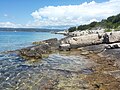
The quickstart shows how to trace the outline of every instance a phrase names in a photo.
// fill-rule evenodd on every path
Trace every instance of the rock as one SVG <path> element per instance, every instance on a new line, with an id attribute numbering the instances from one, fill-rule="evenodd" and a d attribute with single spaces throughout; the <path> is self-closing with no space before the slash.
<path id="1" fill-rule="evenodd" d="M 88 55 L 90 53 L 87 51 L 83 52 L 82 51 L 81 55 Z"/>
<path id="2" fill-rule="evenodd" d="M 120 78 L 120 70 L 116 70 L 112 71 L 105 72 L 103 73 L 109 74 L 113 76 L 117 79 Z"/>
<path id="3" fill-rule="evenodd" d="M 53 38 L 51 39 L 50 39 L 38 42 L 33 42 L 33 44 L 37 44 L 35 46 L 24 48 L 18 51 L 19 53 L 19 55 L 28 60 L 31 59 L 38 59 L 42 58 L 43 54 L 48 54 L 53 51 L 57 49 L 58 49 L 58 48 L 60 44 L 58 40 L 56 39 L 58 38 Z"/>
<path id="4" fill-rule="evenodd" d="M 111 49 L 111 46 L 110 45 L 106 45 L 105 48 L 107 49 Z"/>
<path id="5" fill-rule="evenodd" d="M 114 44 L 109 44 L 104 47 L 107 49 L 113 49 L 120 48 L 120 43 L 112 43 Z"/>
<path id="6" fill-rule="evenodd" d="M 104 51 L 105 48 L 105 44 L 100 44 L 98 45 L 93 45 L 84 47 L 82 48 L 86 50 L 86 51 L 99 53 L 100 52 Z"/>
<path id="7" fill-rule="evenodd" d="M 29 60 L 30 59 L 38 59 L 42 58 L 42 54 L 46 54 L 51 52 L 51 47 L 47 44 L 40 44 L 42 45 L 32 46 L 34 47 L 29 47 L 19 50 L 19 55 L 25 59 Z"/>
<path id="8" fill-rule="evenodd" d="M 59 46 L 59 40 L 57 38 L 53 38 L 51 39 L 50 39 L 42 41 L 37 42 L 33 42 L 33 44 L 37 45 L 44 44 L 49 44 L 51 46 Z"/>
<path id="9" fill-rule="evenodd" d="M 95 87 L 93 88 L 98 88 L 98 89 L 103 85 L 101 84 L 97 83 L 93 85 Z"/>
<path id="10" fill-rule="evenodd" d="M 62 44 L 59 46 L 59 50 L 68 51 L 70 51 L 71 47 L 70 48 L 70 44 Z"/>
<path id="11" fill-rule="evenodd" d="M 54 46 L 59 44 L 59 42 L 57 38 L 51 38 L 53 39 L 44 40 L 43 42 L 47 43 L 51 46 Z"/>
<path id="12" fill-rule="evenodd" d="M 45 44 L 44 42 L 40 41 L 38 42 L 33 42 L 32 44 L 36 45 Z"/>
<path id="13" fill-rule="evenodd" d="M 112 34 L 110 33 L 100 33 L 100 37 L 98 34 L 90 34 L 81 36 L 69 37 L 62 39 L 61 42 L 63 44 L 70 44 L 71 46 L 71 48 L 77 48 L 87 46 L 94 45 L 103 44 L 104 43 L 105 44 L 119 42 L 120 40 L 120 31 L 115 31 L 117 32 L 112 32 Z M 116 45 L 115 47 L 117 47 Z"/>

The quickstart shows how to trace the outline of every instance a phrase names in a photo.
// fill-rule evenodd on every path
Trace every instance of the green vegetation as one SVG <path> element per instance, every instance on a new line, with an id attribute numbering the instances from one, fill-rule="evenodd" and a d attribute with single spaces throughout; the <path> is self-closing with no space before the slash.
<path id="1" fill-rule="evenodd" d="M 115 16 L 111 16 L 106 19 L 104 19 L 100 22 L 92 22 L 89 24 L 85 25 L 81 25 L 76 28 L 77 27 L 71 27 L 68 29 L 70 33 L 71 32 L 72 32 L 76 30 L 80 30 L 80 31 L 88 29 L 88 30 L 92 30 L 91 29 L 99 27 L 104 28 L 107 30 L 105 31 L 110 31 L 110 29 L 114 29 L 118 31 L 120 28 L 120 14 L 119 14 Z"/>
<path id="2" fill-rule="evenodd" d="M 71 27 L 67 30 L 70 32 L 76 31 L 77 30 L 76 27 Z"/>
<path id="3" fill-rule="evenodd" d="M 119 26 L 114 30 L 116 31 L 120 31 L 120 26 Z"/>
<path id="4" fill-rule="evenodd" d="M 109 29 L 105 29 L 105 32 L 111 32 L 113 30 Z"/>

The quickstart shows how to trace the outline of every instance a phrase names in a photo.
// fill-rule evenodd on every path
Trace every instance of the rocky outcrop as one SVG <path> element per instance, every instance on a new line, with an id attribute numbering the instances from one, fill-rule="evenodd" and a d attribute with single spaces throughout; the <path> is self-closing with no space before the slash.
<path id="1" fill-rule="evenodd" d="M 33 59 L 38 59 L 42 58 L 43 54 L 48 54 L 52 52 L 57 49 L 58 49 L 59 45 L 59 41 L 55 38 L 53 39 L 51 39 L 38 42 L 34 42 L 34 44 L 37 44 L 35 46 L 24 48 L 20 50 L 18 50 L 20 56 L 28 60 Z"/>
<path id="2" fill-rule="evenodd" d="M 69 37 L 62 40 L 61 39 L 61 43 L 64 43 L 72 45 L 71 46 L 71 48 L 76 48 L 84 46 L 94 45 L 99 44 L 106 43 L 104 44 L 108 43 L 106 44 L 110 43 L 119 42 L 120 40 L 120 31 L 115 31 L 117 32 L 111 32 L 113 33 L 108 32 L 108 33 L 95 34 L 91 34 L 75 37 Z"/>
<path id="3" fill-rule="evenodd" d="M 42 54 L 46 54 L 51 52 L 51 49 L 49 45 L 45 44 L 40 44 L 42 45 L 39 45 L 31 47 L 24 48 L 20 50 L 19 51 L 19 55 L 24 58 L 28 60 L 31 59 L 38 59 L 42 58 Z"/>
<path id="4" fill-rule="evenodd" d="M 56 49 L 59 47 L 60 43 L 58 39 L 56 38 L 52 38 L 47 40 L 35 42 L 32 43 L 35 45 L 48 44 L 51 48 Z"/>

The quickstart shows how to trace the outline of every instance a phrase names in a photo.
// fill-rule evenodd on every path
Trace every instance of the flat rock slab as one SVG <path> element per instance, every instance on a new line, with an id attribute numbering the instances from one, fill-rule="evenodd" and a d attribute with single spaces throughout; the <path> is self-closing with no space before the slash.
<path id="1" fill-rule="evenodd" d="M 120 78 L 120 70 L 117 70 L 113 71 L 108 71 L 103 73 L 109 74 L 113 76 L 117 79 Z"/>
<path id="2" fill-rule="evenodd" d="M 120 61 L 120 49 L 106 49 L 108 50 L 104 50 L 101 54 L 106 57 L 113 59 L 117 61 Z"/>
<path id="3" fill-rule="evenodd" d="M 92 45 L 84 47 L 82 48 L 88 51 L 99 52 L 100 52 L 104 51 L 105 47 L 105 44 L 101 44 L 97 45 Z"/>
<path id="4" fill-rule="evenodd" d="M 76 72 L 81 72 L 82 69 L 84 73 L 85 72 L 89 72 L 91 71 L 87 69 L 90 68 L 96 65 L 95 62 L 91 61 L 93 60 L 87 59 L 83 56 L 73 56 L 75 55 L 71 56 L 59 55 L 60 54 L 56 55 L 58 54 L 52 54 L 45 60 L 43 61 L 47 61 L 46 62 L 45 66 L 49 66 L 51 69 L 61 71 Z"/>

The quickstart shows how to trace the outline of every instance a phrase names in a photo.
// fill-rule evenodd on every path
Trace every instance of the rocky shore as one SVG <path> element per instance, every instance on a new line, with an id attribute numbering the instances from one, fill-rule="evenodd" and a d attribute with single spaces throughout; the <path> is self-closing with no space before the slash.
<path id="1" fill-rule="evenodd" d="M 43 58 L 44 58 L 45 55 L 51 55 L 54 53 L 67 53 L 67 55 L 71 55 L 72 56 L 71 59 L 67 57 L 63 58 L 63 60 L 57 61 L 55 63 L 54 62 L 52 67 L 49 71 L 49 74 L 55 77 L 53 78 L 48 75 L 46 76 L 52 79 L 48 80 L 50 79 L 47 80 L 45 85 L 42 85 L 40 90 L 52 89 L 53 90 L 120 90 L 120 52 L 119 43 L 116 43 L 120 41 L 120 35 L 119 37 L 120 32 L 117 32 L 113 33 L 107 33 L 107 36 L 104 34 L 99 35 L 101 36 L 100 39 L 98 34 L 93 34 L 85 36 L 73 37 L 67 37 L 63 39 L 59 40 L 58 40 L 55 38 L 47 40 L 37 42 L 33 42 L 34 46 L 26 48 L 24 48 L 20 50 L 16 50 L 16 53 L 21 57 L 27 60 L 39 60 Z M 81 63 L 82 61 L 86 62 L 90 62 L 88 65 L 84 64 L 82 65 L 85 66 L 89 66 L 82 69 L 79 68 L 81 67 L 79 59 L 76 59 L 77 56 L 78 56 L 82 58 Z M 57 66 L 55 66 L 53 65 L 57 63 L 59 62 L 63 63 L 61 65 L 57 64 Z M 43 82 L 39 80 L 39 84 L 40 86 Z M 48 65 L 47 67 L 51 66 L 52 65 Z M 83 61 L 86 59 L 87 59 L 87 61 Z M 106 38 L 109 37 L 109 40 Z M 73 55 L 76 56 L 76 57 L 73 57 Z M 115 43 L 115 44 L 111 44 L 111 43 Z M 64 64 L 66 65 L 68 66 L 64 66 Z M 52 61 L 53 59 L 49 60 Z"/>
<path id="2" fill-rule="evenodd" d="M 68 51 L 72 49 L 76 49 L 80 47 L 83 47 L 93 45 L 105 44 L 104 49 L 106 48 L 107 49 L 118 48 L 120 47 L 119 43 L 117 43 L 115 42 L 119 42 L 120 40 L 120 31 L 116 32 L 106 33 L 100 33 L 84 35 L 75 37 L 71 37 L 69 36 L 64 38 L 60 40 L 58 40 L 55 38 L 54 38 L 47 40 L 35 42 L 32 43 L 35 44 L 31 47 L 24 48 L 20 50 L 17 50 L 19 55 L 24 58 L 28 60 L 33 59 L 39 59 L 43 57 L 45 53 L 46 54 L 49 54 L 56 51 Z M 112 43 L 116 43 L 117 44 L 110 44 Z"/>
<path id="3" fill-rule="evenodd" d="M 90 75 L 86 76 L 85 80 L 87 80 L 88 81 L 90 86 L 90 90 L 119 90 L 120 88 L 120 58 L 119 60 L 120 54 L 119 56 L 120 52 L 120 49 L 110 49 L 104 50 L 104 45 L 92 45 L 94 46 L 89 46 L 81 48 L 78 49 L 84 54 L 81 54 L 91 59 L 98 64 L 98 65 L 93 68 L 93 69 L 95 72 Z"/>

